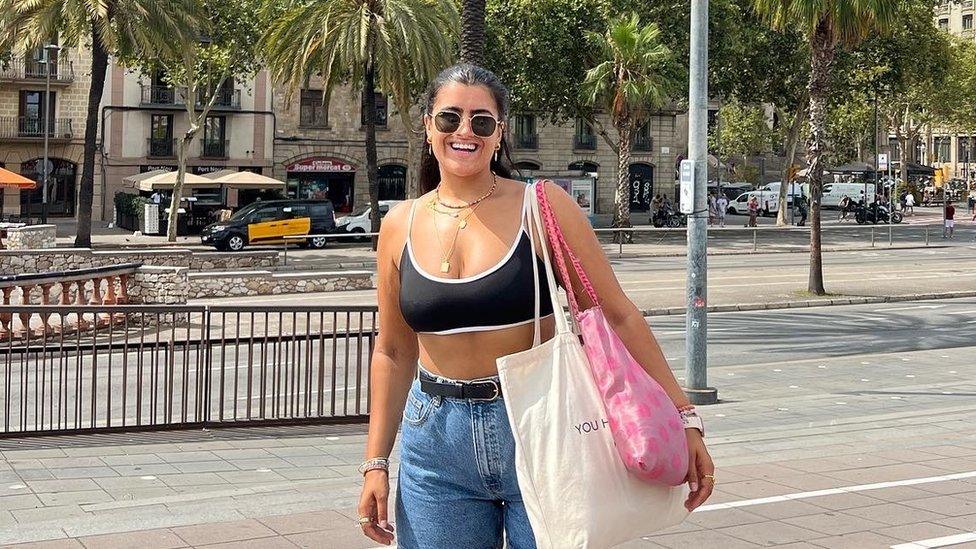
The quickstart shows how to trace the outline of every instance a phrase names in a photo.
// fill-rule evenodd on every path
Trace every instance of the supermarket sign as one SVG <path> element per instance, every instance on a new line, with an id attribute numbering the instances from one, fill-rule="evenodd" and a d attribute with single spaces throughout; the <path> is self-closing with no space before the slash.
<path id="1" fill-rule="evenodd" d="M 305 173 L 314 172 L 355 172 L 355 166 L 334 158 L 320 157 L 310 157 L 286 166 L 286 171 L 291 172 Z"/>

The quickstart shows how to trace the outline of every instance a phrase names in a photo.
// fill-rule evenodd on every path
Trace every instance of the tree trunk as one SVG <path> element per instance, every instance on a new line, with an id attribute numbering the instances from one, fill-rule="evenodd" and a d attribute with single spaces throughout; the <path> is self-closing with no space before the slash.
<path id="1" fill-rule="evenodd" d="M 363 101 L 366 111 L 365 115 L 367 180 L 371 211 L 371 232 L 378 233 L 380 226 L 380 220 L 378 198 L 378 163 L 376 137 L 375 69 L 374 64 L 375 45 L 372 38 L 372 29 L 367 40 L 368 55 L 365 68 L 363 87 Z M 374 236 L 371 241 L 374 252 L 378 245 L 378 238 Z"/>
<path id="2" fill-rule="evenodd" d="M 799 134 L 802 127 L 803 118 L 805 114 L 805 105 L 801 102 L 796 108 L 786 139 L 785 150 L 786 156 L 786 160 L 781 177 L 781 185 L 779 195 L 779 208 L 777 216 L 777 226 L 787 226 L 786 218 L 788 206 L 787 194 L 792 185 L 792 181 L 790 176 L 799 140 Z"/>
<path id="3" fill-rule="evenodd" d="M 898 138 L 901 162 L 900 165 L 900 177 L 905 185 L 907 185 L 909 180 L 908 177 L 908 169 L 909 171 L 908 163 L 910 155 L 910 150 L 908 145 L 910 138 L 906 135 L 899 133 Z M 866 203 L 869 197 L 865 197 Z"/>
<path id="4" fill-rule="evenodd" d="M 178 163 L 177 178 L 173 188 L 169 209 L 167 227 L 167 242 L 175 242 L 178 230 L 178 219 L 179 211 L 185 179 L 188 148 L 192 142 L 195 132 L 188 131 L 179 141 L 177 148 L 177 159 Z"/>
<path id="5" fill-rule="evenodd" d="M 94 193 L 94 174 L 99 116 L 99 108 L 102 98 L 108 63 L 108 53 L 102 43 L 97 27 L 93 25 L 92 32 L 92 70 L 86 117 L 86 126 L 84 139 L 83 166 L 78 195 L 77 221 L 76 236 L 74 246 L 78 248 L 91 248 L 91 236 L 93 199 Z"/>
<path id="6" fill-rule="evenodd" d="M 485 10 L 486 0 L 462 0 L 461 5 L 460 62 L 481 66 L 484 62 L 485 32 Z"/>
<path id="7" fill-rule="evenodd" d="M 617 126 L 619 138 L 618 147 L 618 160 L 617 183 L 614 196 L 615 210 L 612 226 L 616 228 L 626 228 L 631 227 L 630 218 L 630 201 L 629 168 L 631 149 L 632 129 L 630 124 L 624 123 Z M 619 238 L 624 237 L 624 233 L 614 233 L 614 242 L 619 242 Z M 630 233 L 626 233 L 626 239 L 629 243 L 632 237 Z"/>
<path id="8" fill-rule="evenodd" d="M 811 42 L 811 69 L 808 87 L 810 98 L 809 104 L 810 132 L 807 156 L 809 173 L 811 226 L 810 237 L 810 264 L 808 284 L 808 291 L 816 295 L 825 295 L 822 258 L 821 209 L 823 182 L 823 157 L 826 151 L 826 112 L 832 68 L 836 51 L 834 32 L 827 19 L 823 18 L 819 21 Z"/>

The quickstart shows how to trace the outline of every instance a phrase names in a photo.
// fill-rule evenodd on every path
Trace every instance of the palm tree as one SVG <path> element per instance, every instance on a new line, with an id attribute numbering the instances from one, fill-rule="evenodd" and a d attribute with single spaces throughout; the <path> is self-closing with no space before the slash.
<path id="1" fill-rule="evenodd" d="M 376 140 L 375 93 L 379 84 L 393 93 L 402 118 L 409 119 L 409 108 L 415 102 L 419 82 L 425 83 L 450 62 L 455 40 L 450 31 L 457 26 L 457 11 L 449 0 L 286 0 L 285 9 L 272 20 L 261 44 L 267 66 L 272 76 L 293 91 L 304 84 L 314 75 L 320 75 L 323 82 L 323 100 L 328 103 L 335 86 L 347 80 L 361 87 L 365 117 L 367 178 L 372 212 L 378 212 L 378 174 Z M 408 139 L 412 164 L 418 148 L 411 135 Z M 379 230 L 379 215 L 372 215 L 372 233 Z M 414 127 L 411 123 L 407 128 L 408 135 Z"/>
<path id="2" fill-rule="evenodd" d="M 899 0 L 754 0 L 754 8 L 774 28 L 781 29 L 795 27 L 806 36 L 810 51 L 810 73 L 808 81 L 810 134 L 807 141 L 808 180 L 810 188 L 811 231 L 810 251 L 811 255 L 808 291 L 817 295 L 825 295 L 823 275 L 820 216 L 824 167 L 822 159 L 826 151 L 826 115 L 831 75 L 838 48 L 854 46 L 865 39 L 870 33 L 889 29 L 894 22 Z"/>
<path id="3" fill-rule="evenodd" d="M 94 195 L 94 172 L 97 144 L 99 106 L 102 99 L 109 56 L 119 53 L 136 55 L 177 49 L 197 36 L 194 30 L 198 5 L 195 0 L 0 0 L 0 50 L 37 47 L 56 35 L 64 46 L 71 47 L 83 42 L 90 42 L 92 51 L 91 81 L 87 106 L 82 173 L 78 195 L 76 247 L 91 247 L 92 200 Z"/>
<path id="4" fill-rule="evenodd" d="M 461 0 L 460 62 L 481 66 L 484 64 L 486 4 L 486 0 Z"/>
<path id="5" fill-rule="evenodd" d="M 588 33 L 587 37 L 596 51 L 597 65 L 588 70 L 582 87 L 586 103 L 594 107 L 606 109 L 619 138 L 614 142 L 605 131 L 599 132 L 618 155 L 618 166 L 613 227 L 630 227 L 629 167 L 633 134 L 637 127 L 646 120 L 651 110 L 664 104 L 675 83 L 668 70 L 673 58 L 672 53 L 660 40 L 660 30 L 656 24 L 643 26 L 635 13 L 612 20 L 604 34 Z"/>

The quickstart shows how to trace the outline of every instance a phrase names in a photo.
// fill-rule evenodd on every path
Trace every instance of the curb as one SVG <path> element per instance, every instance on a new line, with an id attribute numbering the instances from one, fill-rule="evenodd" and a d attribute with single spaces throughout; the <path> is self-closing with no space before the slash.
<path id="1" fill-rule="evenodd" d="M 907 294 L 887 296 L 846 297 L 763 303 L 750 303 L 727 305 L 708 306 L 707 312 L 726 312 L 772 310 L 802 308 L 865 304 L 884 303 L 976 297 L 976 291 L 965 291 L 961 292 L 952 292 L 917 294 Z M 670 307 L 639 310 L 643 317 L 683 315 L 686 311 L 686 307 Z"/>

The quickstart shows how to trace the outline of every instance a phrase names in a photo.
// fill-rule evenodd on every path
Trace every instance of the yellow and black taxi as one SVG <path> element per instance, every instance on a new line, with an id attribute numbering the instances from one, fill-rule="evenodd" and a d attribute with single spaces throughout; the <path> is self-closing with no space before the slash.
<path id="1" fill-rule="evenodd" d="M 214 246 L 220 250 L 239 251 L 248 245 L 282 243 L 287 236 L 323 235 L 335 232 L 336 224 L 333 206 L 330 200 L 275 200 L 255 202 L 242 208 L 227 220 L 214 223 L 205 227 L 201 234 L 202 243 Z M 314 248 L 322 248 L 327 244 L 326 236 L 316 236 L 300 242 Z"/>

